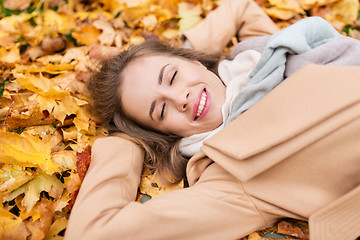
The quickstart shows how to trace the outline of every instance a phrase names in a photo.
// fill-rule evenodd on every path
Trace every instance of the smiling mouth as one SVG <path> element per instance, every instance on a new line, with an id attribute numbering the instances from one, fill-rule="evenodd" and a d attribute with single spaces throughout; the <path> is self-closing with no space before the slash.
<path id="1" fill-rule="evenodd" d="M 207 98 L 206 88 L 205 90 L 204 88 L 204 91 L 202 93 L 198 107 L 196 115 L 194 119 L 195 120 L 200 116 L 203 111 L 204 110 Z"/>

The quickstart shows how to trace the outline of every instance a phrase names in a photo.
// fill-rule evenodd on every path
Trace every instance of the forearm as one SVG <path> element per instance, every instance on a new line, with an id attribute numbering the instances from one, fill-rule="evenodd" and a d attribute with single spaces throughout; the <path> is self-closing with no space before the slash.
<path id="1" fill-rule="evenodd" d="M 91 164 L 82 184 L 80 191 L 72 211 L 66 233 L 66 239 L 84 239 L 86 233 L 101 232 L 101 228 L 106 227 L 113 217 L 127 205 L 136 199 L 143 163 L 143 152 L 135 143 L 120 137 L 109 137 L 100 139 L 93 144 L 92 153 Z"/>
<path id="2" fill-rule="evenodd" d="M 194 49 L 211 53 L 222 51 L 233 36 L 237 36 L 239 41 L 245 40 L 251 38 L 261 36 L 270 35 L 278 31 L 278 29 L 271 19 L 266 14 L 253 0 L 228 0 L 219 7 L 209 14 L 205 19 L 193 28 L 184 32 L 184 36 L 189 40 Z"/>

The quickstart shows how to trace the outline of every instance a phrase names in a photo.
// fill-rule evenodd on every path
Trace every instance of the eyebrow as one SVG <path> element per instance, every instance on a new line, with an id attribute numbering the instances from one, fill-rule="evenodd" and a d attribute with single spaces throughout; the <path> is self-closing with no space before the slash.
<path id="1" fill-rule="evenodd" d="M 162 83 L 164 71 L 165 69 L 169 64 L 167 64 L 163 66 L 160 70 L 158 80 L 158 84 L 161 85 Z M 156 100 L 154 100 L 151 104 L 149 112 L 149 115 L 152 120 L 154 120 L 152 116 L 153 113 L 156 105 Z"/>
<path id="2" fill-rule="evenodd" d="M 165 68 L 170 64 L 167 64 L 163 66 L 160 70 L 158 80 L 158 84 L 161 85 L 162 83 L 163 76 Z"/>

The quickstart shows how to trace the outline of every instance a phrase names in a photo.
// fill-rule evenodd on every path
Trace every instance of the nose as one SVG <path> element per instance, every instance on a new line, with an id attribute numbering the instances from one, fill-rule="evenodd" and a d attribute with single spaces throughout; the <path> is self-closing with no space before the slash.
<path id="1" fill-rule="evenodd" d="M 184 90 L 182 91 L 174 91 L 169 94 L 167 98 L 169 99 L 169 100 L 174 106 L 178 111 L 182 112 L 186 111 L 189 105 L 189 98 L 190 94 L 188 91 Z"/>

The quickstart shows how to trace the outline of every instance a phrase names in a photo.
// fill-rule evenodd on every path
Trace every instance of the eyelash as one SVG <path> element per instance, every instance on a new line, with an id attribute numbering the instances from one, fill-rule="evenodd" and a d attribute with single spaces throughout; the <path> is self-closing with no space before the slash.
<path id="1" fill-rule="evenodd" d="M 162 119 L 163 121 L 164 115 L 165 110 L 166 104 L 165 102 L 162 106 L 160 117 L 161 121 Z M 175 78 L 177 74 L 177 71 L 175 71 L 171 78 L 170 82 L 170 86 L 172 85 Z"/>
<path id="2" fill-rule="evenodd" d="M 179 71 L 175 71 L 173 75 L 172 76 L 171 80 L 170 81 L 170 87 L 172 85 L 175 78 L 178 72 Z"/>
<path id="3" fill-rule="evenodd" d="M 163 120 L 164 116 L 165 109 L 166 105 L 166 104 L 165 102 L 162 106 L 161 114 L 160 115 L 160 119 Z"/>

